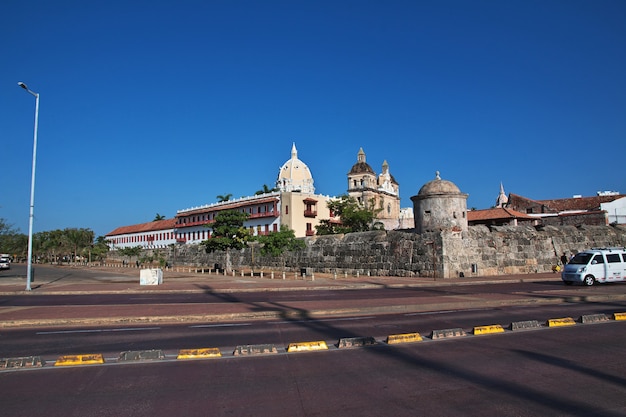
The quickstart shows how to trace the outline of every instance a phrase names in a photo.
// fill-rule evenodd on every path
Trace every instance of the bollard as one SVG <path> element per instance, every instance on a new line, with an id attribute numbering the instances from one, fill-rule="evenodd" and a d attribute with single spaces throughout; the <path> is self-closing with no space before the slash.
<path id="1" fill-rule="evenodd" d="M 271 279 L 274 279 L 274 271 L 271 271 Z"/>
<path id="2" fill-rule="evenodd" d="M 359 271 L 356 272 L 356 277 L 359 278 Z"/>
<path id="3" fill-rule="evenodd" d="M 348 279 L 347 278 L 347 272 L 344 272 L 344 278 Z"/>
<path id="4" fill-rule="evenodd" d="M 337 272 L 335 271 L 333 275 L 333 279 L 336 280 L 337 278 Z"/>
<path id="5" fill-rule="evenodd" d="M 244 276 L 244 272 L 242 269 L 240 274 L 242 278 Z"/>
<path id="6" fill-rule="evenodd" d="M 286 278 L 284 270 L 282 273 L 282 279 L 285 280 Z"/>
<path id="7" fill-rule="evenodd" d="M 263 278 L 264 276 L 264 274 L 262 270 L 260 273 L 260 277 Z"/>
<path id="8" fill-rule="evenodd" d="M 316 280 L 315 279 L 315 276 L 313 271 L 311 275 L 312 281 Z"/>

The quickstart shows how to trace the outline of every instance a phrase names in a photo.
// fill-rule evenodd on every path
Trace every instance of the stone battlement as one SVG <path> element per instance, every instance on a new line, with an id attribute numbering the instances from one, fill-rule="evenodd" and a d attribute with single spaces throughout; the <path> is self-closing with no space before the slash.
<path id="1" fill-rule="evenodd" d="M 262 256 L 258 247 L 251 246 L 240 251 L 231 251 L 229 261 L 224 253 L 206 253 L 200 245 L 186 245 L 160 250 L 160 256 L 164 257 L 170 265 L 203 266 L 227 265 L 239 269 L 300 271 L 357 275 L 392 276 L 433 276 L 441 278 L 453 278 L 461 276 L 488 276 L 550 272 L 563 253 L 569 255 L 593 247 L 626 246 L 626 228 L 619 226 L 548 226 L 537 228 L 529 226 L 505 226 L 499 227 L 471 226 L 465 231 L 448 231 L 416 233 L 412 231 L 376 231 L 338 235 L 316 236 L 305 238 L 307 245 L 303 251 L 289 252 L 278 258 Z M 117 258 L 113 252 L 110 259 Z"/>

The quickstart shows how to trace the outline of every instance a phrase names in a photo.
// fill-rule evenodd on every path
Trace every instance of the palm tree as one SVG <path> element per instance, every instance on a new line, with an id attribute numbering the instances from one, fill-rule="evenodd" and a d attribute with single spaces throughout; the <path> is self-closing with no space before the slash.
<path id="1" fill-rule="evenodd" d="M 216 197 L 218 200 L 218 202 L 224 202 L 229 201 L 232 196 L 232 194 L 226 194 L 224 195 L 219 195 Z"/>
<path id="2" fill-rule="evenodd" d="M 264 194 L 276 191 L 278 191 L 277 187 L 276 189 L 275 187 L 270 189 L 266 184 L 263 184 L 263 189 L 261 190 L 256 191 L 255 194 L 256 195 Z"/>
<path id="3" fill-rule="evenodd" d="M 165 216 L 158 213 L 157 212 L 153 221 L 160 221 L 165 219 Z"/>
<path id="4" fill-rule="evenodd" d="M 94 239 L 94 232 L 89 229 L 80 228 L 82 229 L 69 228 L 71 229 L 65 229 L 65 237 L 72 248 L 74 253 L 74 260 L 75 262 L 79 251 L 89 246 L 93 243 Z"/>

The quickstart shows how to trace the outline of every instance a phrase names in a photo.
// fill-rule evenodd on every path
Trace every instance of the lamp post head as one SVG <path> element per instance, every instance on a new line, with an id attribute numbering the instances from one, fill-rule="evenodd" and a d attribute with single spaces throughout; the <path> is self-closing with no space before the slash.
<path id="1" fill-rule="evenodd" d="M 17 85 L 24 89 L 30 94 L 37 98 L 37 100 L 39 96 L 38 93 L 32 91 L 28 88 L 26 84 L 22 82 L 18 82 Z"/>

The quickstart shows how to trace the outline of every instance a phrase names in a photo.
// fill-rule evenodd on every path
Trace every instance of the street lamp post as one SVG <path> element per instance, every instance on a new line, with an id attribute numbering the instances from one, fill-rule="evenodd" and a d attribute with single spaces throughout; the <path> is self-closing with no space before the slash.
<path id="1" fill-rule="evenodd" d="M 19 86 L 35 97 L 36 101 L 35 108 L 34 135 L 33 148 L 31 180 L 30 197 L 29 221 L 28 244 L 27 273 L 26 282 L 26 291 L 31 291 L 32 267 L 33 235 L 34 203 L 35 176 L 36 164 L 37 141 L 38 127 L 39 98 L 39 94 L 32 91 L 22 82 L 18 82 Z"/>

